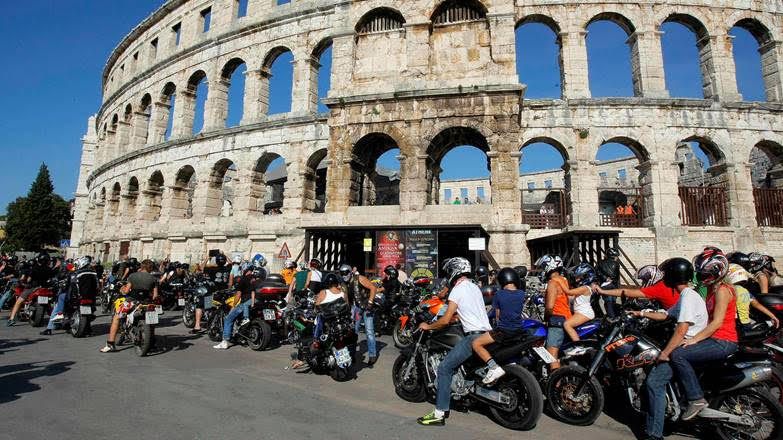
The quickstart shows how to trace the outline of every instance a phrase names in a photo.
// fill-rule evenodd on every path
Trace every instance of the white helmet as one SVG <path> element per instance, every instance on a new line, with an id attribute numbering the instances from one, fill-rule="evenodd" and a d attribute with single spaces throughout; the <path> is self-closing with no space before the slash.
<path id="1" fill-rule="evenodd" d="M 462 257 L 455 257 L 444 260 L 442 268 L 445 273 L 446 273 L 449 284 L 453 283 L 460 275 L 469 275 L 472 271 L 470 262 L 466 259 Z"/>
<path id="2" fill-rule="evenodd" d="M 636 278 L 641 281 L 643 287 L 648 287 L 653 285 L 659 282 L 663 279 L 663 272 L 655 265 L 647 265 L 642 267 L 637 271 Z"/>
<path id="3" fill-rule="evenodd" d="M 292 260 L 291 259 L 287 259 L 285 262 L 285 268 L 292 269 L 296 267 L 296 263 Z"/>
<path id="4" fill-rule="evenodd" d="M 236 255 L 235 257 L 234 255 L 233 262 L 235 264 L 241 264 L 242 260 L 242 257 L 238 255 Z"/>
<path id="5" fill-rule="evenodd" d="M 74 266 L 76 270 L 80 270 L 81 269 L 89 266 L 91 262 L 91 258 L 86 256 L 84 256 L 79 258 L 74 262 Z"/>
<path id="6" fill-rule="evenodd" d="M 562 271 L 563 267 L 563 263 L 561 257 L 556 255 L 545 255 L 536 260 L 535 266 L 540 270 L 539 277 L 544 283 L 548 278 L 551 273 L 555 271 Z"/>
<path id="7" fill-rule="evenodd" d="M 751 274 L 741 266 L 738 264 L 730 264 L 728 268 L 727 274 L 725 276 L 724 280 L 732 285 L 747 281 L 751 278 Z"/>

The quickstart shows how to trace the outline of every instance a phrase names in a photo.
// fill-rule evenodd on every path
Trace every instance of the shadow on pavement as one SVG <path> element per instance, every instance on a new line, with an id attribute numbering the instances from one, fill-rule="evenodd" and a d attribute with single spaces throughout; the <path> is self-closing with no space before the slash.
<path id="1" fill-rule="evenodd" d="M 15 351 L 17 350 L 12 348 L 24 346 L 47 340 L 46 338 L 37 338 L 35 339 L 20 339 L 0 340 L 0 355 L 10 351 Z"/>
<path id="2" fill-rule="evenodd" d="M 10 402 L 19 399 L 23 394 L 41 390 L 42 386 L 31 382 L 35 379 L 48 376 L 54 376 L 68 371 L 75 362 L 61 362 L 45 365 L 41 362 L 10 365 L 0 368 L 0 375 L 13 370 L 13 373 L 0 376 L 0 404 Z"/>
<path id="3" fill-rule="evenodd" d="M 177 350 L 177 351 L 187 349 L 193 345 L 190 341 L 195 339 L 199 339 L 202 335 L 166 335 L 162 336 L 158 335 L 155 341 L 155 347 L 146 356 L 155 356 Z"/>

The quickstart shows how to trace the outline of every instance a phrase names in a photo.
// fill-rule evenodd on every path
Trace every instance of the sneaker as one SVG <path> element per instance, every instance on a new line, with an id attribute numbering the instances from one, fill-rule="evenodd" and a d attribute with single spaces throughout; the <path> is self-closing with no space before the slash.
<path id="1" fill-rule="evenodd" d="M 107 345 L 100 349 L 99 351 L 102 353 L 107 353 L 116 351 L 115 346 L 113 345 L 107 344 Z"/>
<path id="2" fill-rule="evenodd" d="M 249 322 L 250 324 L 250 319 L 245 318 L 242 322 L 241 321 L 240 327 L 247 325 Z"/>
<path id="3" fill-rule="evenodd" d="M 417 423 L 421 425 L 428 426 L 445 426 L 445 417 L 437 417 L 434 411 L 426 415 L 417 419 Z"/>
<path id="4" fill-rule="evenodd" d="M 483 384 L 490 384 L 496 381 L 504 375 L 506 374 L 502 367 L 498 366 L 494 366 L 496 367 L 489 369 L 482 381 Z"/>
<path id="5" fill-rule="evenodd" d="M 708 406 L 708 402 L 704 399 L 700 399 L 689 403 L 689 405 L 682 415 L 681 420 L 687 421 L 693 418 L 699 414 L 702 410 Z"/>
<path id="6" fill-rule="evenodd" d="M 8 319 L 7 324 L 5 324 L 9 327 L 14 326 L 16 322 L 12 319 Z"/>
<path id="7" fill-rule="evenodd" d="M 39 333 L 39 334 L 43 336 L 48 336 L 52 335 L 52 330 L 50 329 L 46 329 Z"/>
<path id="8" fill-rule="evenodd" d="M 228 341 L 224 340 L 223 341 L 213 347 L 213 348 L 218 349 L 222 349 L 224 350 L 229 348 Z"/>
<path id="9" fill-rule="evenodd" d="M 54 322 L 61 321 L 64 319 L 64 315 L 63 313 L 59 313 L 53 317 L 52 320 Z"/>

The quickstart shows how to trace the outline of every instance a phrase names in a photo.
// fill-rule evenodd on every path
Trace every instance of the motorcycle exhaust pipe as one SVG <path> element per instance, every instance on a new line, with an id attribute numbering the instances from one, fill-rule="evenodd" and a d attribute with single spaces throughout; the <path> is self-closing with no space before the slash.
<path id="1" fill-rule="evenodd" d="M 743 377 L 741 381 L 735 385 L 729 388 L 721 390 L 721 394 L 727 392 L 747 387 L 753 384 L 767 381 L 772 378 L 772 370 L 771 365 L 765 365 L 763 366 L 759 366 L 744 368 L 742 372 Z"/>
<path id="2" fill-rule="evenodd" d="M 502 405 L 506 405 L 510 404 L 510 398 L 504 395 L 498 391 L 487 389 L 483 387 L 479 386 L 475 386 L 474 390 L 474 394 L 484 400 L 494 403 Z"/>

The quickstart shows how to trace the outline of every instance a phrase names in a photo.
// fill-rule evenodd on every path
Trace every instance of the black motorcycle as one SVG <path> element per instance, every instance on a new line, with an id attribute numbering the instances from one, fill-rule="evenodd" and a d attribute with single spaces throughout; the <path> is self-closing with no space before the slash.
<path id="1" fill-rule="evenodd" d="M 477 404 L 483 404 L 487 406 L 493 419 L 503 427 L 518 430 L 529 430 L 534 428 L 543 411 L 543 398 L 541 388 L 533 375 L 516 363 L 520 356 L 524 352 L 533 344 L 541 344 L 541 337 L 521 337 L 504 346 L 489 346 L 493 358 L 507 373 L 493 384 L 485 385 L 481 382 L 487 369 L 486 364 L 474 355 L 460 366 L 453 376 L 451 388 L 452 399 L 460 402 L 468 408 Z M 452 348 L 465 337 L 460 324 L 456 324 L 439 331 L 429 332 L 420 331 L 416 344 L 412 348 L 401 353 L 395 361 L 392 372 L 396 395 L 409 402 L 423 402 L 429 398 L 435 400 L 437 381 L 436 374 L 440 364 Z"/>
<path id="2" fill-rule="evenodd" d="M 95 299 L 96 301 L 95 293 L 83 292 L 78 288 L 78 275 L 74 275 L 71 282 L 69 294 L 64 306 L 63 313 L 66 324 L 70 334 L 77 339 L 88 335 L 91 331 L 91 323 L 95 318 Z"/>
<path id="3" fill-rule="evenodd" d="M 310 339 L 305 336 L 314 328 L 314 324 L 297 321 L 294 324 L 295 328 L 300 328 L 303 335 L 299 340 L 299 358 L 307 363 L 312 371 L 316 373 L 329 373 L 334 380 L 341 382 L 352 379 L 355 375 L 355 352 L 358 339 L 354 329 L 354 324 L 350 311 L 350 306 L 344 301 L 340 299 L 318 307 L 318 318 L 321 322 L 321 331 L 317 338 Z"/>
<path id="4" fill-rule="evenodd" d="M 647 374 L 656 362 L 661 350 L 661 338 L 648 336 L 648 327 L 657 325 L 646 318 L 634 318 L 623 312 L 618 317 L 606 320 L 611 324 L 598 349 L 584 349 L 576 345 L 564 352 L 564 356 L 571 357 L 573 363 L 552 372 L 546 392 L 549 410 L 559 419 L 574 425 L 588 425 L 593 423 L 601 413 L 605 399 L 602 382 L 612 389 L 621 391 L 635 411 L 642 412 L 641 393 Z M 742 439 L 746 438 L 777 439 L 783 435 L 783 407 L 769 393 L 765 384 L 772 376 L 772 363 L 764 359 L 748 360 L 731 357 L 726 361 L 701 372 L 700 379 L 710 406 L 700 412 L 692 422 L 700 428 L 711 430 L 721 439 Z M 686 399 L 677 381 L 673 381 L 666 387 L 667 399 L 666 417 L 670 420 L 679 420 Z M 578 357 L 569 351 L 583 350 Z"/>
<path id="5" fill-rule="evenodd" d="M 108 314 L 112 313 L 114 301 L 120 296 L 120 290 L 125 283 L 125 281 L 116 280 L 112 282 L 106 282 L 100 293 L 99 297 L 101 305 L 102 314 Z"/>

